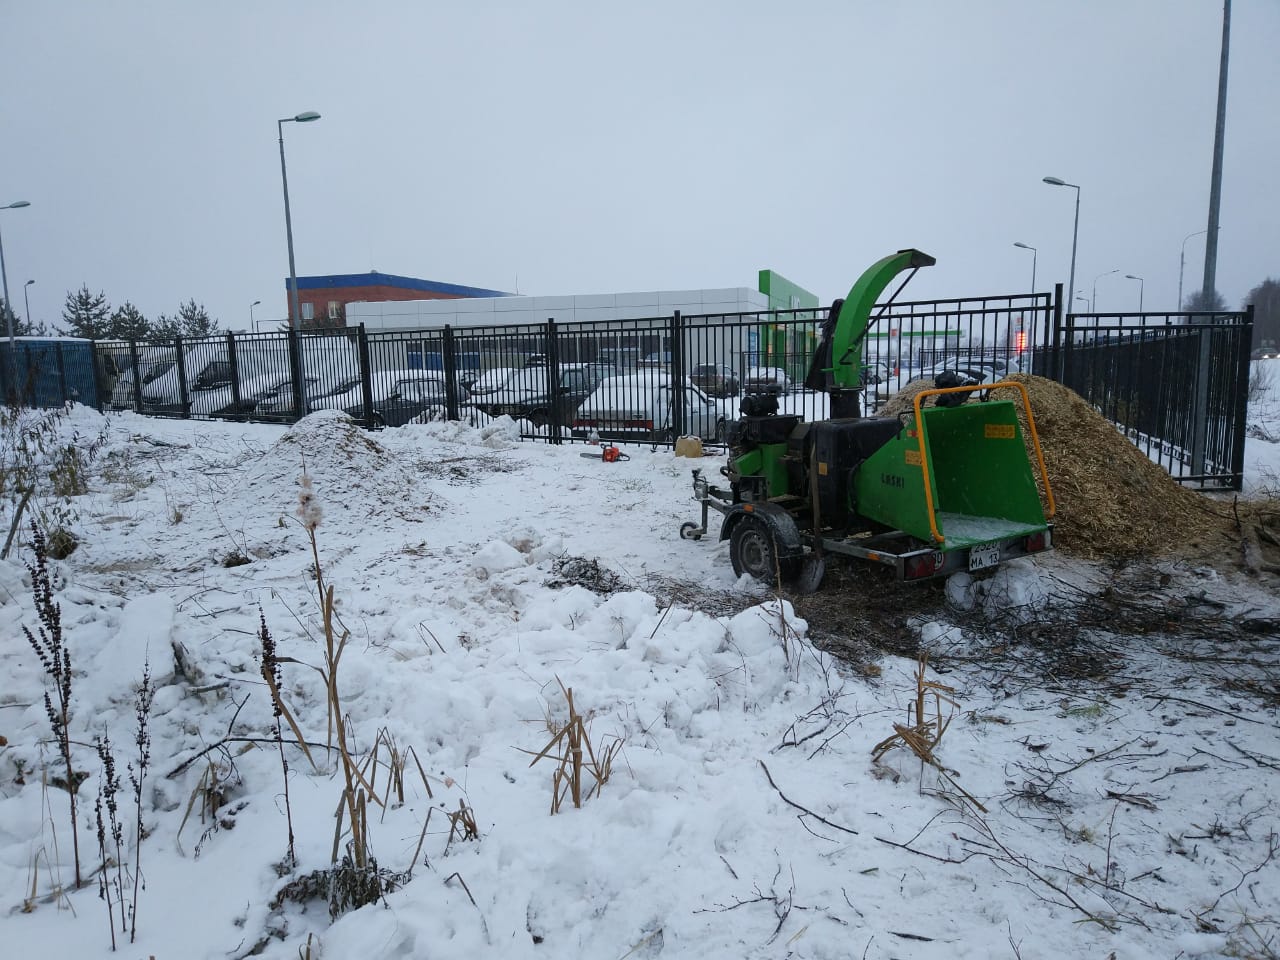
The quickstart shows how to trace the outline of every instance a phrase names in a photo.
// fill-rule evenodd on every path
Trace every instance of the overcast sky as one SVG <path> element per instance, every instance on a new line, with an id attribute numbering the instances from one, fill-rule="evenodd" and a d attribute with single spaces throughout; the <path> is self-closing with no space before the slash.
<path id="1" fill-rule="evenodd" d="M 252 300 L 259 319 L 285 316 L 288 272 L 276 119 L 315 109 L 320 122 L 284 125 L 298 275 L 377 271 L 511 291 L 560 294 L 756 285 L 757 269 L 771 267 L 830 301 L 878 257 L 914 245 L 938 258 L 908 289 L 909 299 L 1026 292 L 1033 258 L 1013 241 L 1039 247 L 1037 289 L 1067 282 L 1075 191 L 1040 182 L 1048 174 L 1082 186 L 1076 289 L 1097 297 L 1099 310 L 1137 310 L 1139 285 L 1123 274 L 1144 276 L 1147 310 L 1176 309 L 1182 240 L 1206 228 L 1222 18 L 1221 0 L 911 0 L 604 2 L 181 2 L 5 0 L 1 7 L 0 204 L 29 199 L 31 208 L 0 211 L 10 293 L 19 312 L 28 278 L 32 320 L 58 320 L 67 292 L 84 284 L 116 305 L 130 299 L 150 318 L 194 297 L 227 327 L 247 327 Z M 1266 276 L 1280 277 L 1280 0 L 1234 0 L 1217 286 L 1232 307 Z M 1185 292 L 1202 286 L 1204 236 L 1186 242 Z"/>

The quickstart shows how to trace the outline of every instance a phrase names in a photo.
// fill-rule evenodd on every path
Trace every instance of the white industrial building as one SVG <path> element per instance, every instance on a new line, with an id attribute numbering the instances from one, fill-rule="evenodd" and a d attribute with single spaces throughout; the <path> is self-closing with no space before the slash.
<path id="1" fill-rule="evenodd" d="M 769 296 L 746 287 L 559 296 L 514 296 L 382 301 L 359 301 L 346 304 L 346 323 L 351 326 L 363 323 L 368 330 L 400 330 L 528 324 L 541 324 L 553 319 L 560 324 L 671 317 L 677 310 L 684 316 L 766 311 L 770 309 Z"/>

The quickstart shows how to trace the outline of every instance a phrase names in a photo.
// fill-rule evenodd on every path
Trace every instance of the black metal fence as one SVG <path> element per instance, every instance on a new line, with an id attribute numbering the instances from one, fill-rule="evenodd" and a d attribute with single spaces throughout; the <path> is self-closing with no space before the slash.
<path id="1" fill-rule="evenodd" d="M 467 419 L 511 415 L 526 438 L 554 442 L 602 439 L 669 444 L 680 434 L 720 440 L 746 392 L 776 395 L 779 410 L 813 420 L 830 416 L 828 393 L 803 386 L 828 312 L 824 309 L 656 317 L 593 322 L 373 331 L 360 327 L 302 333 L 230 334 L 200 339 L 86 344 L 94 374 L 67 379 L 67 349 L 26 349 L 15 356 L 14 383 L 41 383 L 40 403 L 75 399 L 106 409 L 128 409 L 161 416 L 230 418 L 290 422 L 314 410 L 341 409 L 372 427 L 433 418 Z M 858 390 L 860 412 L 871 415 L 906 383 L 949 367 L 991 381 L 1020 370 L 1060 379 L 1117 424 L 1141 448 L 1183 482 L 1239 488 L 1242 473 L 1250 314 L 1063 315 L 1061 285 L 1054 292 L 877 305 L 863 340 Z"/>
<path id="2" fill-rule="evenodd" d="M 1207 488 L 1242 489 L 1252 315 L 1252 307 L 1241 313 L 1108 314 L 1068 315 L 1060 330 L 1060 380 L 1120 427 L 1130 440 L 1180 482 Z"/>

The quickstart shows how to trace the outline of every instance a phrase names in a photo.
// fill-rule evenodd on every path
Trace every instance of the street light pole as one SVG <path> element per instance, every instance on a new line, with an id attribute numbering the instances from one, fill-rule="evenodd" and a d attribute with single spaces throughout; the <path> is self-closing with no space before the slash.
<path id="1" fill-rule="evenodd" d="M 27 329 L 31 330 L 29 299 L 27 289 L 31 285 L 35 283 L 35 279 L 29 279 L 24 285 L 24 294 L 25 312 Z"/>
<path id="2" fill-rule="evenodd" d="M 256 322 L 254 319 L 254 307 L 261 304 L 261 300 L 255 300 L 250 304 L 251 330 L 253 333 L 257 333 Z"/>
<path id="3" fill-rule="evenodd" d="M 1096 313 L 1096 293 L 1098 281 L 1103 277 L 1119 272 L 1119 268 L 1117 268 L 1098 275 L 1093 282 L 1091 306 L 1091 312 Z"/>
<path id="4" fill-rule="evenodd" d="M 1056 177 L 1044 177 L 1042 181 L 1050 185 L 1072 187 L 1076 192 L 1075 215 L 1073 230 L 1073 240 L 1070 273 L 1068 289 L 1074 291 L 1074 276 L 1076 261 L 1080 198 L 1080 187 L 1066 182 Z"/>
<path id="5" fill-rule="evenodd" d="M 297 329 L 301 329 L 301 320 L 298 293 L 291 223 L 291 217 L 287 184 L 287 175 L 283 137 L 283 122 L 310 122 L 320 118 L 320 114 L 313 111 L 307 111 L 288 118 L 278 119 L 279 150 L 280 154 L 290 275 L 290 315 L 291 325 Z"/>
<path id="6" fill-rule="evenodd" d="M 1178 310 L 1182 313 L 1183 305 L 1183 275 L 1185 267 L 1185 249 L 1187 241 L 1196 236 L 1207 234 L 1208 230 L 1206 229 L 1189 234 L 1183 239 L 1180 258 L 1179 284 L 1178 303 Z"/>
<path id="7" fill-rule="evenodd" d="M 1142 277 L 1126 273 L 1125 278 L 1139 281 L 1140 285 L 1140 292 L 1139 313 L 1143 313 L 1143 305 L 1145 281 Z"/>
<path id="8" fill-rule="evenodd" d="M 1036 266 L 1038 255 L 1037 248 L 1021 242 L 1014 242 L 1014 246 L 1018 248 L 1029 250 L 1033 252 L 1033 261 L 1031 285 L 1031 292 L 1035 294 L 1036 270 Z"/>
<path id="9" fill-rule="evenodd" d="M 4 261 L 2 239 L 0 237 L 0 282 L 3 286 L 6 328 L 9 344 L 10 378 L 9 388 L 12 396 L 17 398 L 16 369 L 16 349 L 13 324 L 13 314 L 10 303 L 7 282 L 7 274 Z M 25 208 L 31 205 L 28 201 L 20 200 L 6 205 L 0 206 L 0 210 Z"/>

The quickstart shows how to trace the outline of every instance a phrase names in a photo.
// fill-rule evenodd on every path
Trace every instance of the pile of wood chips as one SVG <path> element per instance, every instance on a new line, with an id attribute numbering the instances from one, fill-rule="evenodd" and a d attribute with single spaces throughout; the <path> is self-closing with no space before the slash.
<path id="1" fill-rule="evenodd" d="M 1092 408 L 1075 392 L 1050 379 L 1021 374 L 1010 377 L 1027 388 L 1056 504 L 1055 548 L 1067 553 L 1092 559 L 1122 559 L 1146 555 L 1220 555 L 1229 548 L 1239 548 L 1244 533 L 1234 517 L 1255 518 L 1258 505 L 1237 505 L 1182 487 L 1121 434 L 1117 427 Z M 894 416 L 911 411 L 914 395 L 933 386 L 931 379 L 910 382 L 878 412 L 878 416 Z M 1007 399 L 1015 402 L 1034 471 L 1039 479 L 1020 393 L 1001 389 L 990 396 L 994 400 Z"/>

